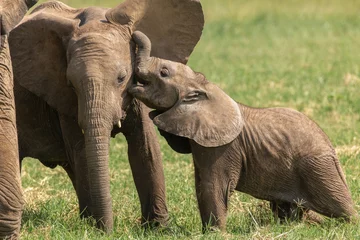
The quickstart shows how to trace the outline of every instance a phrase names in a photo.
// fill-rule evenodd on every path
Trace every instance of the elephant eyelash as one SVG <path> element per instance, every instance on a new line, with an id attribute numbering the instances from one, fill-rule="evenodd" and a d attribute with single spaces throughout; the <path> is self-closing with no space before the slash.
<path id="1" fill-rule="evenodd" d="M 190 92 L 187 96 L 184 97 L 183 102 L 188 102 L 199 101 L 199 100 L 207 98 L 207 97 L 206 93 L 199 91 L 192 91 L 194 92 Z"/>
<path id="2" fill-rule="evenodd" d="M 170 74 L 169 70 L 165 67 L 163 67 L 160 71 L 160 76 L 164 78 L 164 77 L 168 77 Z"/>
<path id="3" fill-rule="evenodd" d="M 126 77 L 127 76 L 119 76 L 117 79 L 117 83 L 119 84 L 123 83 Z"/>

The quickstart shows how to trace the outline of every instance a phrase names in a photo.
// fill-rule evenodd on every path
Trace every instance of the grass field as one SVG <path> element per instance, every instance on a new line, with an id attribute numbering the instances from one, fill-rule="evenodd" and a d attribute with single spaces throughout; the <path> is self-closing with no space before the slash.
<path id="1" fill-rule="evenodd" d="M 190 59 L 189 64 L 193 69 L 204 73 L 210 81 L 215 82 L 237 101 L 255 107 L 282 106 L 290 107 L 303 112 L 316 121 L 328 135 L 336 148 L 350 187 L 357 211 L 360 211 L 360 18 L 360 1 L 342 0 L 289 0 L 285 1 L 277 0 L 202 0 L 205 17 L 205 26 L 202 37 Z M 196 202 L 191 157 L 175 153 L 161 140 L 166 179 L 168 208 L 172 218 L 172 231 L 167 233 L 157 232 L 144 232 L 139 223 L 140 207 L 126 155 L 127 146 L 123 136 L 119 135 L 111 143 L 110 173 L 115 225 L 114 232 L 110 235 L 105 235 L 78 218 L 77 200 L 71 184 L 64 171 L 58 168 L 51 170 L 44 167 L 36 160 L 26 159 L 23 166 L 22 180 L 26 203 L 23 217 L 21 234 L 23 239 L 360 239 L 359 222 L 350 224 L 336 221 L 330 219 L 319 225 L 302 222 L 279 224 L 273 218 L 266 202 L 241 193 L 235 193 L 231 198 L 227 224 L 227 233 L 201 234 L 201 224 Z M 64 2 L 74 7 L 97 5 L 112 7 L 118 3 L 113 0 L 65 0 Z"/>

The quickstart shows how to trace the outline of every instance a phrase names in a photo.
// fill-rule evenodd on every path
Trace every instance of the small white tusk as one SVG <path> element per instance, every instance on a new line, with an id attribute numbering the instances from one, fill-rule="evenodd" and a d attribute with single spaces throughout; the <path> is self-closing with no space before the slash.
<path id="1" fill-rule="evenodd" d="M 82 128 L 82 134 L 84 134 L 84 130 Z"/>
<path id="2" fill-rule="evenodd" d="M 118 127 L 121 128 L 121 121 L 119 120 L 117 124 Z"/>

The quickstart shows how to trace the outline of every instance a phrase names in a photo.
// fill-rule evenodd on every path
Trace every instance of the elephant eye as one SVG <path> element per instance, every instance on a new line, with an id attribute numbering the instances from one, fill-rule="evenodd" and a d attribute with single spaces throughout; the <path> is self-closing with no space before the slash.
<path id="1" fill-rule="evenodd" d="M 67 80 L 67 86 L 71 88 L 71 89 L 75 91 L 75 89 L 72 83 L 68 78 Z"/>
<path id="2" fill-rule="evenodd" d="M 126 75 L 119 75 L 117 78 L 117 83 L 119 84 L 123 83 L 126 78 Z"/>
<path id="3" fill-rule="evenodd" d="M 160 76 L 163 77 L 168 77 L 170 74 L 169 70 L 165 67 L 163 67 L 160 71 Z"/>

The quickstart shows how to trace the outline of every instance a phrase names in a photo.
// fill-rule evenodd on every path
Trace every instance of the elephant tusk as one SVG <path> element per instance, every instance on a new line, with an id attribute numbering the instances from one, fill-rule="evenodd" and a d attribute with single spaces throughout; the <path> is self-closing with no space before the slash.
<path id="1" fill-rule="evenodd" d="M 118 127 L 121 128 L 121 121 L 119 120 L 117 124 Z"/>
<path id="2" fill-rule="evenodd" d="M 82 128 L 82 134 L 84 134 L 84 130 Z"/>

